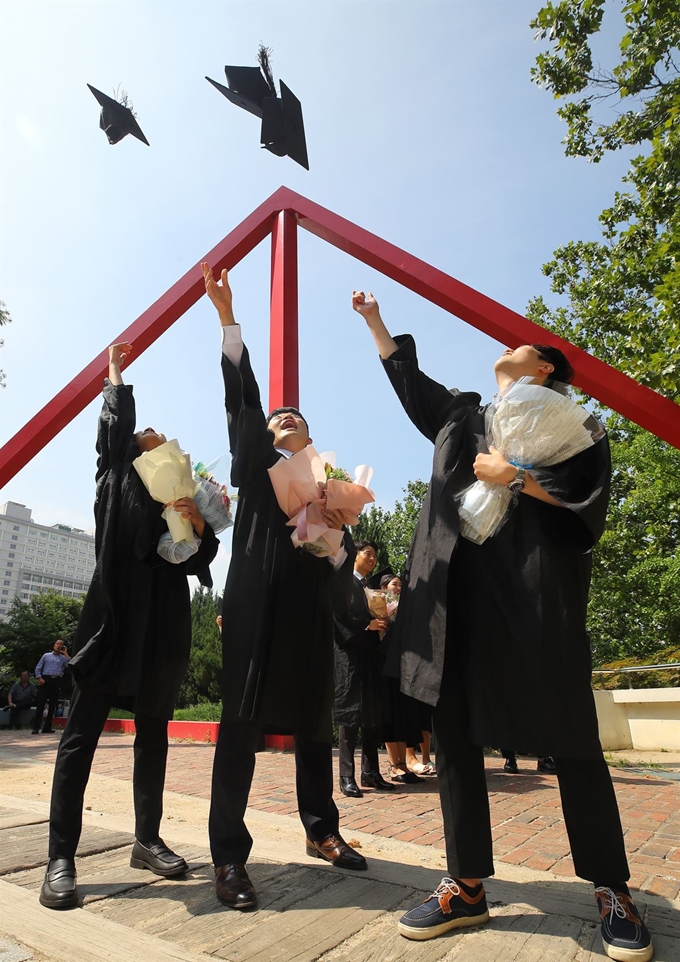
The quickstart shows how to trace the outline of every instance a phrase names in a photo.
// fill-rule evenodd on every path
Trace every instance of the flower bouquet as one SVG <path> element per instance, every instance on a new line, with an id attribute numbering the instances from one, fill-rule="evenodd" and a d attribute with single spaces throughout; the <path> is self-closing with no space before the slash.
<path id="1" fill-rule="evenodd" d="M 356 468 L 354 481 L 345 470 L 334 467 L 335 456 L 331 451 L 320 455 L 309 445 L 287 459 L 282 458 L 268 471 L 279 505 L 289 519 L 288 526 L 294 527 L 291 537 L 292 543 L 321 557 L 336 557 L 342 543 L 344 532 L 327 527 L 321 512 L 324 508 L 341 511 L 344 524 L 358 524 L 358 516 L 365 504 L 376 500 L 368 486 L 374 470 L 365 464 Z"/>
<path id="2" fill-rule="evenodd" d="M 230 500 L 226 485 L 219 484 L 211 473 L 201 461 L 193 467 L 193 476 L 198 486 L 193 498 L 203 518 L 217 534 L 233 525 Z M 198 551 L 202 540 L 196 536 L 192 526 L 190 539 L 174 542 L 169 530 L 160 537 L 156 552 L 167 561 L 176 564 L 184 562 Z"/>
<path id="3" fill-rule="evenodd" d="M 486 410 L 486 435 L 489 446 L 494 446 L 511 464 L 528 469 L 559 464 L 591 446 L 604 435 L 604 429 L 597 419 L 567 396 L 530 377 L 523 377 L 514 382 Z M 459 495 L 460 534 L 476 544 L 482 544 L 500 528 L 514 503 L 513 494 L 503 485 L 477 481 Z"/>

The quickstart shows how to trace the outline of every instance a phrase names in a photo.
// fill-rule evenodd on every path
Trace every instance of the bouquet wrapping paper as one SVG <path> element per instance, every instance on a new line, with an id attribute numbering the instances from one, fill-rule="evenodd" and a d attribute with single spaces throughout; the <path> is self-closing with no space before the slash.
<path id="1" fill-rule="evenodd" d="M 486 435 L 489 446 L 493 445 L 511 464 L 528 469 L 561 463 L 591 446 L 605 434 L 601 423 L 583 407 L 565 395 L 527 377 L 515 381 L 486 411 Z M 501 527 L 514 503 L 512 493 L 503 485 L 477 481 L 459 495 L 460 535 L 480 545 Z"/>

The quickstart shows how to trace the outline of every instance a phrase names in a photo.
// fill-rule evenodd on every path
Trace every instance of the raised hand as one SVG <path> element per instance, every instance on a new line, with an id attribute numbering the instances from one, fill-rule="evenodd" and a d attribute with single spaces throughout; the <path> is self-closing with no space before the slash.
<path id="1" fill-rule="evenodd" d="M 235 324 L 232 306 L 232 293 L 228 281 L 228 273 L 226 269 L 222 269 L 220 282 L 215 281 L 212 269 L 207 262 L 201 262 L 205 284 L 206 293 L 216 308 L 218 312 L 222 326 L 227 326 Z"/>
<path id="2" fill-rule="evenodd" d="M 120 342 L 109 346 L 109 365 L 108 374 L 109 380 L 112 385 L 122 385 L 123 381 L 120 370 L 121 366 L 132 350 L 132 345 L 128 342 Z"/>
<path id="3" fill-rule="evenodd" d="M 128 342 L 120 342 L 109 346 L 109 363 L 112 363 L 120 367 L 132 350 L 132 345 Z"/>
<path id="4" fill-rule="evenodd" d="M 190 522 L 199 538 L 203 536 L 205 526 L 205 522 L 194 500 L 188 496 L 171 502 L 167 506 L 172 506 L 176 512 L 180 514 L 182 518 Z"/>
<path id="5" fill-rule="evenodd" d="M 363 317 L 374 339 L 380 355 L 384 359 L 390 357 L 397 349 L 397 345 L 389 333 L 381 317 L 378 304 L 372 293 L 365 295 L 363 291 L 353 291 L 352 298 L 352 308 Z"/>
<path id="6" fill-rule="evenodd" d="M 375 317 L 380 318 L 379 310 L 379 306 L 375 298 L 372 293 L 365 295 L 363 291 L 353 291 L 352 300 L 352 307 L 368 321 Z"/>

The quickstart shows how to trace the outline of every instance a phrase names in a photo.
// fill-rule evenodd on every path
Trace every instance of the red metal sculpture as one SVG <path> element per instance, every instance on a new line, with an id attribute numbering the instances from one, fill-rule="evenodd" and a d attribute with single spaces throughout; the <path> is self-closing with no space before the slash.
<path id="1" fill-rule="evenodd" d="M 510 347 L 533 342 L 553 344 L 565 352 L 576 372 L 575 384 L 608 406 L 680 449 L 680 407 L 607 364 L 430 265 L 282 186 L 198 262 L 115 340 L 134 342 L 136 358 L 201 297 L 205 289 L 199 262 L 209 261 L 217 276 L 223 268 L 231 269 L 271 232 L 272 252 L 270 341 L 270 406 L 298 405 L 297 276 L 297 225 L 302 227 Z M 97 357 L 0 449 L 0 487 L 6 483 L 99 394 L 109 361 L 106 348 Z"/>

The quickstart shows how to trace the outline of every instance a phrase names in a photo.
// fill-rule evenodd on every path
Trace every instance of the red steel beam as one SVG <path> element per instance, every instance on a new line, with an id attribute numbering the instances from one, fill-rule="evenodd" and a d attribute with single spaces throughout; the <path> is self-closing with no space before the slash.
<path id="1" fill-rule="evenodd" d="M 287 210 L 280 210 L 272 225 L 271 288 L 270 313 L 269 411 L 284 406 L 299 407 L 298 332 L 298 279 L 297 256 L 297 221 L 294 212 Z"/>
<path id="2" fill-rule="evenodd" d="M 205 289 L 199 262 L 208 260 L 218 277 L 223 268 L 231 269 L 268 235 L 274 218 L 281 209 L 277 191 L 245 219 L 208 253 L 116 338 L 111 342 L 134 341 L 136 359 L 202 296 Z M 106 348 L 0 449 L 0 488 L 5 484 L 68 424 L 101 392 L 103 381 L 108 369 L 108 349 Z"/>
<path id="3" fill-rule="evenodd" d="M 576 373 L 574 384 L 616 411 L 680 449 L 680 406 L 574 345 L 390 243 L 288 189 L 283 188 L 278 192 L 279 200 L 297 213 L 300 226 L 389 277 L 513 349 L 524 343 L 548 343 L 560 348 L 568 357 Z"/>
<path id="4" fill-rule="evenodd" d="M 302 227 L 510 347 L 533 342 L 550 343 L 564 350 L 576 372 L 575 384 L 610 407 L 680 449 L 680 406 L 547 330 L 404 251 L 287 188 L 281 187 L 204 257 L 218 274 L 223 268 L 231 269 L 272 230 L 274 222 L 282 250 L 272 254 L 272 302 L 279 301 L 282 334 L 274 361 L 283 367 L 291 363 L 289 355 L 291 304 L 297 301 L 297 275 L 291 285 L 288 266 L 297 260 L 286 253 L 296 243 L 289 219 L 294 216 Z M 99 393 L 109 358 L 105 349 L 95 359 L 0 449 L 0 487 L 6 483 Z M 145 312 L 114 340 L 134 340 L 136 358 L 201 297 L 204 287 L 198 262 Z M 291 398 L 285 372 L 280 385 L 273 388 L 271 400 L 277 396 Z"/>

